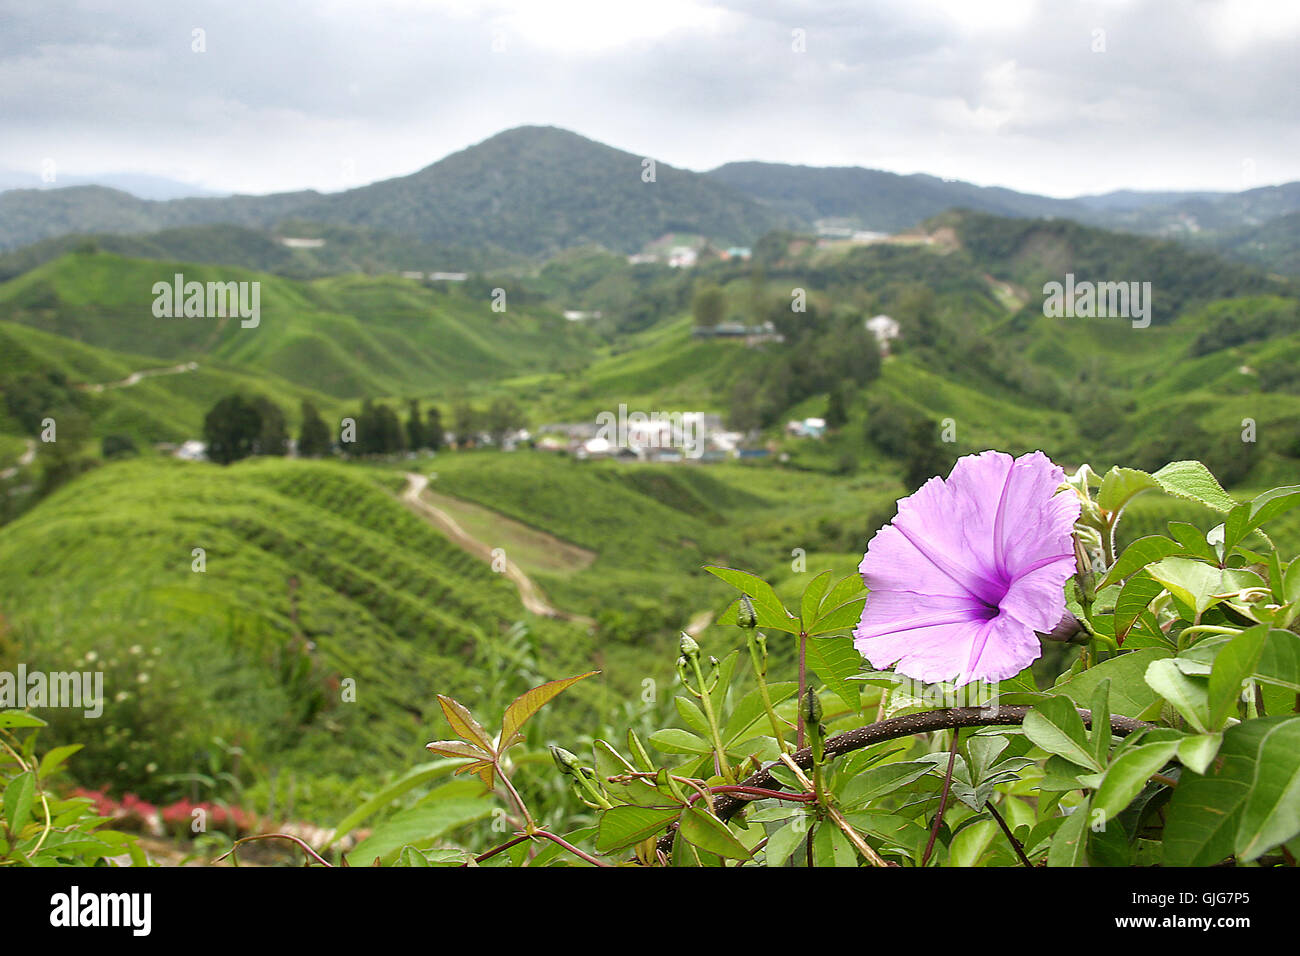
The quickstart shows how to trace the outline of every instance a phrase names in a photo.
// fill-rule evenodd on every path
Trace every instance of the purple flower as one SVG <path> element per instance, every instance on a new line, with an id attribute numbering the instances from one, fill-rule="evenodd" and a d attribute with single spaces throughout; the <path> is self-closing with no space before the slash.
<path id="1" fill-rule="evenodd" d="M 1037 631 L 1051 631 L 1065 613 L 1064 584 L 1076 569 L 1071 534 L 1081 506 L 1070 489 L 1057 493 L 1065 472 L 1039 451 L 1014 459 L 1002 452 L 988 451 L 959 459 L 947 480 L 932 478 L 914 494 L 899 501 L 897 517 L 873 536 L 859 569 L 870 591 L 855 636 L 855 646 L 878 670 L 894 665 L 897 673 L 929 683 L 954 680 L 958 686 L 977 680 L 990 682 L 1013 677 L 1041 655 Z"/>

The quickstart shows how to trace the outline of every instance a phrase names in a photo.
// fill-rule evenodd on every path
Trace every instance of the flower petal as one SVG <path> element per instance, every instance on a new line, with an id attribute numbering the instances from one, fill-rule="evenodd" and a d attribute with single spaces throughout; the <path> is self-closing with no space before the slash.
<path id="1" fill-rule="evenodd" d="M 1065 473 L 1039 451 L 1016 458 L 993 450 L 959 459 L 946 481 L 935 477 L 900 503 L 897 517 L 873 536 L 859 569 L 870 591 L 855 637 L 855 645 L 878 669 L 893 665 L 898 672 L 923 681 L 1001 680 L 1020 672 L 1041 654 L 1036 631 L 1048 631 L 1059 621 L 1064 608 L 1063 586 L 1074 570 L 1072 531 L 1080 506 L 1073 492 L 1057 492 Z"/>
<path id="2" fill-rule="evenodd" d="M 927 683 L 954 682 L 959 686 L 975 681 L 994 682 L 1015 676 L 1040 656 L 1041 646 L 1033 630 L 1020 624 L 1008 615 L 1000 615 L 988 620 L 939 623 L 868 638 L 855 631 L 855 645 L 877 670 L 893 666 L 897 672 Z"/>

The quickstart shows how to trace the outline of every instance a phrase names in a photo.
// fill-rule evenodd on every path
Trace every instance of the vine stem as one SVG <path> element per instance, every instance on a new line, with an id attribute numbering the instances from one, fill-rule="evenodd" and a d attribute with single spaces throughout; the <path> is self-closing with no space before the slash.
<path id="1" fill-rule="evenodd" d="M 576 856 L 596 867 L 607 868 L 611 865 L 599 860 L 573 845 L 561 837 L 544 829 L 534 830 L 533 836 L 542 837 L 550 840 Z"/>
<path id="2" fill-rule="evenodd" d="M 798 701 L 803 702 L 806 692 L 806 656 L 807 634 L 802 629 L 799 638 L 798 663 Z M 805 729 L 802 706 L 798 707 L 797 725 L 797 747 L 804 748 L 805 743 Z"/>
<path id="3" fill-rule="evenodd" d="M 1013 833 L 1004 819 L 990 800 L 985 806 L 1000 827 L 1015 851 L 1022 864 L 1026 867 L 1033 868 L 1033 864 L 1026 855 L 1023 846 Z"/>
<path id="4" fill-rule="evenodd" d="M 988 708 L 974 707 L 948 708 L 894 717 L 839 734 L 825 741 L 826 757 L 837 757 L 885 741 L 922 733 L 968 727 L 1021 725 L 1032 708 L 1023 705 Z M 782 789 L 782 784 L 770 772 L 780 761 L 768 765 L 740 782 L 741 786 L 768 789 Z M 715 802 L 715 815 L 724 822 L 731 818 L 750 802 L 727 794 L 719 794 Z M 1151 728 L 1152 724 L 1120 715 L 1111 715 L 1111 730 L 1114 735 L 1124 737 L 1139 730 Z M 804 747 L 789 757 L 804 770 L 812 768 L 813 756 L 810 748 Z M 657 846 L 666 853 L 671 850 L 675 828 L 674 824 L 659 840 Z M 1090 710 L 1079 708 L 1078 712 L 1086 727 L 1091 727 L 1092 717 Z"/>
<path id="5" fill-rule="evenodd" d="M 231 848 L 212 861 L 215 864 L 234 854 L 239 846 L 244 843 L 272 839 L 282 839 L 290 841 L 297 845 L 305 854 L 327 868 L 334 868 L 333 864 L 326 860 L 313 848 L 299 837 L 290 834 L 280 833 L 270 833 L 252 835 L 238 839 L 232 844 Z"/>
<path id="6" fill-rule="evenodd" d="M 950 793 L 954 769 L 958 748 L 959 728 L 953 728 L 949 757 L 942 788 L 940 803 L 920 864 L 922 868 L 926 866 L 931 855 L 945 814 Z"/>

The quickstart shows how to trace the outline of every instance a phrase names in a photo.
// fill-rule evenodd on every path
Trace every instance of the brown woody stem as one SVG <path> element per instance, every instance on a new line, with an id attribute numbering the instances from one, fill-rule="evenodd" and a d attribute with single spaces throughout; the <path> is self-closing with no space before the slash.
<path id="1" fill-rule="evenodd" d="M 969 727 L 1021 725 L 1032 708 L 1024 705 L 991 708 L 971 707 L 949 708 L 895 717 L 842 733 L 825 741 L 826 758 L 841 756 L 880 742 L 923 733 Z M 720 793 L 714 802 L 714 813 L 724 823 L 751 802 Z M 781 789 L 782 785 L 771 773 L 778 760 L 740 782 L 740 786 L 767 789 Z M 1121 737 L 1154 726 L 1146 722 L 1114 714 L 1111 718 L 1111 733 Z M 801 768 L 808 771 L 813 765 L 812 749 L 805 747 L 788 756 Z M 658 848 L 666 853 L 671 851 L 675 825 L 658 840 Z M 1091 712 L 1081 707 L 1078 712 L 1086 727 L 1091 727 Z"/>

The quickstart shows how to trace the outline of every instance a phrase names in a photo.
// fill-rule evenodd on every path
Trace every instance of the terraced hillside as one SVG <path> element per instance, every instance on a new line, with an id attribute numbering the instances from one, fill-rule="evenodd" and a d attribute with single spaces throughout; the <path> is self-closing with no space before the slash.
<path id="1" fill-rule="evenodd" d="M 336 464 L 262 460 L 226 468 L 158 460 L 107 465 L 66 487 L 0 530 L 0 603 L 6 624 L 3 653 L 6 666 L 21 658 L 32 669 L 69 670 L 96 658 L 105 667 L 109 704 L 102 719 L 89 722 L 99 762 L 82 772 L 131 790 L 157 790 L 169 774 L 193 771 L 197 754 L 219 751 L 217 739 L 240 746 L 257 762 L 351 777 L 367 766 L 389 769 L 412 759 L 435 725 L 435 693 L 470 693 L 486 678 L 473 665 L 514 621 L 526 618 L 512 585 L 400 505 L 385 474 Z M 587 665 L 590 655 L 581 628 L 535 618 L 530 629 L 553 674 Z"/>
<path id="2" fill-rule="evenodd" d="M 552 311 L 505 302 L 506 311 L 493 311 L 492 287 L 437 291 L 407 279 L 353 275 L 303 282 L 232 267 L 129 259 L 105 253 L 66 255 L 0 285 L 0 319 L 22 323 L 78 342 L 165 360 L 217 360 L 244 372 L 273 375 L 284 381 L 340 398 L 402 394 L 553 367 L 582 346 L 583 333 Z M 260 320 L 255 327 L 243 327 L 239 318 L 157 318 L 153 313 L 155 282 L 171 283 L 178 272 L 188 281 L 260 283 Z"/>
<path id="3" fill-rule="evenodd" d="M 177 442 L 201 436 L 203 417 L 218 399 L 235 392 L 265 396 L 276 402 L 296 426 L 301 401 L 307 399 L 332 418 L 341 407 L 337 401 L 310 388 L 294 385 L 273 375 L 240 370 L 221 360 L 173 364 L 152 356 L 137 355 L 100 348 L 14 322 L 0 321 L 0 390 L 27 377 L 54 383 L 59 406 L 76 408 L 88 416 L 93 436 L 124 435 L 143 447 L 155 442 Z M 16 449 L 28 435 L 6 407 L 6 402 L 0 402 L 0 442 L 5 440 Z M 0 443 L 0 462 L 5 461 L 4 444 Z"/>

